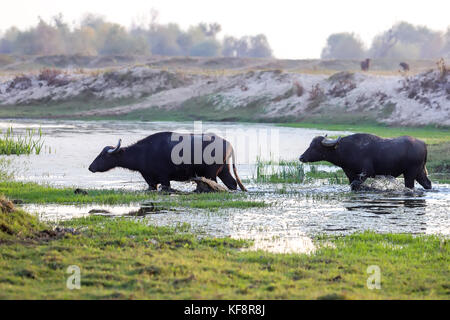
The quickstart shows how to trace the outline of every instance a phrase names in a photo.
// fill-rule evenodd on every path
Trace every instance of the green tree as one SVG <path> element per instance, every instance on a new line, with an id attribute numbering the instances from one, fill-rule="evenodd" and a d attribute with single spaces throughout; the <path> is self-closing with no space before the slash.
<path id="1" fill-rule="evenodd" d="M 216 40 L 212 39 L 208 39 L 204 41 L 193 46 L 190 51 L 190 55 L 193 56 L 216 56 L 219 54 L 220 50 L 220 43 Z"/>
<path id="2" fill-rule="evenodd" d="M 370 50 L 370 55 L 375 58 L 406 59 L 433 59 L 440 56 L 445 45 L 445 41 L 442 33 L 438 31 L 433 31 L 426 27 L 422 26 L 415 26 L 406 22 L 401 22 L 396 24 L 390 29 L 376 36 L 373 41 Z"/>
<path id="3" fill-rule="evenodd" d="M 245 36 L 238 38 L 228 36 L 224 38 L 222 48 L 222 55 L 229 57 L 247 57 L 266 58 L 272 56 L 272 50 L 268 41 L 265 35 L 261 34 L 254 36 Z"/>
<path id="4" fill-rule="evenodd" d="M 343 32 L 345 33 L 337 33 L 330 35 L 327 39 L 327 44 L 323 49 L 321 55 L 321 59 L 360 59 L 366 57 L 366 52 L 363 43 L 358 36 L 353 33 Z"/>

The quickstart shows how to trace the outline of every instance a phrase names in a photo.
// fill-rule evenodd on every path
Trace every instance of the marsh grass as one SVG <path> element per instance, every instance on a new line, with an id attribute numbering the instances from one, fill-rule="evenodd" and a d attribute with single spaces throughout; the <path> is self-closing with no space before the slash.
<path id="1" fill-rule="evenodd" d="M 181 194 L 168 197 L 163 194 L 156 194 L 156 200 L 161 202 L 162 205 L 166 207 L 179 208 L 206 209 L 210 211 L 215 211 L 219 209 L 230 208 L 239 209 L 268 207 L 270 205 L 263 201 L 259 201 L 249 200 L 247 194 L 239 192 L 227 193 L 229 192 L 220 192 L 216 193 L 197 193 Z"/>
<path id="2" fill-rule="evenodd" d="M 57 188 L 47 185 L 42 185 L 30 182 L 0 181 L 0 194 L 3 194 L 11 199 L 23 201 L 25 203 L 30 203 L 43 204 L 47 203 L 70 204 L 87 204 L 91 203 L 108 204 L 119 204 L 143 201 L 153 197 L 150 193 L 114 190 L 88 190 L 88 195 L 80 194 L 75 194 L 75 188 Z"/>
<path id="3" fill-rule="evenodd" d="M 304 167 L 301 163 L 294 161 L 283 161 L 275 162 L 271 160 L 267 161 L 262 160 L 258 157 L 256 161 L 256 165 L 255 172 L 253 178 L 256 182 L 269 183 L 276 183 L 280 182 L 291 183 L 300 183 L 304 181 L 305 177 L 305 172 Z"/>
<path id="4" fill-rule="evenodd" d="M 15 133 L 12 127 L 9 127 L 0 139 L 0 154 L 5 155 L 16 155 L 27 154 L 25 155 L 34 154 L 40 154 L 41 151 L 44 144 L 43 133 L 40 127 L 39 130 L 31 129 L 26 129 L 25 133 L 22 135 Z"/>
<path id="5" fill-rule="evenodd" d="M 318 165 L 308 165 L 309 170 L 306 170 L 305 165 L 295 160 L 281 160 L 277 162 L 270 160 L 267 161 L 257 158 L 255 172 L 253 176 L 253 181 L 260 183 L 309 183 L 319 179 L 328 181 L 329 184 L 344 184 L 348 182 L 346 177 L 342 170 L 334 171 L 336 172 L 320 170 Z M 328 163 L 323 163 L 326 165 L 331 165 Z"/>
<path id="6" fill-rule="evenodd" d="M 167 208 L 192 208 L 216 210 L 222 208 L 238 208 L 265 207 L 269 205 L 263 201 L 259 201 L 249 200 L 247 194 L 237 192 L 229 193 L 225 192 L 213 193 L 205 193 L 175 194 L 171 195 L 159 192 L 137 191 L 88 189 L 86 194 L 75 194 L 75 188 L 57 188 L 47 185 L 42 185 L 30 182 L 0 181 L 0 194 L 3 194 L 11 199 L 18 200 L 25 203 L 48 204 L 111 204 L 109 205 L 120 204 L 141 203 L 147 201 L 153 201 L 158 203 Z"/>

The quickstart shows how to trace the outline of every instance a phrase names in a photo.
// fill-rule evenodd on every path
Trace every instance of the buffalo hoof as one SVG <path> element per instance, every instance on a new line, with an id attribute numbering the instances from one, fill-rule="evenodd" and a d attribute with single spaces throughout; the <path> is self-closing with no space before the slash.
<path id="1" fill-rule="evenodd" d="M 362 189 L 362 182 L 360 181 L 354 180 L 356 181 L 352 181 L 350 185 L 351 186 L 351 190 L 354 191 L 361 191 Z"/>
<path id="2" fill-rule="evenodd" d="M 170 187 L 164 186 L 161 185 L 161 188 L 158 190 L 162 193 L 179 193 L 179 191 Z"/>
<path id="3" fill-rule="evenodd" d="M 422 184 L 423 188 L 428 190 L 432 189 L 432 185 L 431 181 L 427 180 L 429 181 L 425 182 Z"/>

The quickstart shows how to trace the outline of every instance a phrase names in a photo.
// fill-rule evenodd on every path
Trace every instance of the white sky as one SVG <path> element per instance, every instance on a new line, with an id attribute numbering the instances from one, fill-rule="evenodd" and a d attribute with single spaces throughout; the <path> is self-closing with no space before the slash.
<path id="1" fill-rule="evenodd" d="M 444 0 L 319 0 L 182 0 L 63 0 L 0 0 L 0 32 L 13 25 L 22 29 L 37 24 L 37 16 L 47 19 L 61 12 L 68 22 L 78 22 L 84 13 L 95 13 L 103 15 L 109 20 L 127 26 L 145 16 L 149 17 L 151 8 L 159 10 L 159 23 L 176 22 L 184 29 L 200 22 L 217 22 L 223 26 L 220 36 L 229 35 L 238 36 L 262 33 L 266 34 L 277 58 L 290 58 L 295 59 L 318 58 L 328 36 L 332 33 L 348 31 L 358 33 L 368 47 L 375 35 L 390 28 L 395 22 L 406 21 L 414 24 L 425 25 L 434 30 L 446 30 L 450 23 L 450 0 Z"/>

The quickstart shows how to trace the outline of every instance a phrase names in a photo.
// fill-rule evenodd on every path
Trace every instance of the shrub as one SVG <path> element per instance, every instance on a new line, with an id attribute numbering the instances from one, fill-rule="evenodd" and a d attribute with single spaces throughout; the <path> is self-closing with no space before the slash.
<path id="1" fill-rule="evenodd" d="M 57 69 L 51 69 L 47 68 L 42 70 L 41 71 L 38 77 L 38 80 L 47 82 L 48 86 L 53 86 L 57 87 L 67 85 L 69 82 L 64 73 L 61 71 Z"/>
<path id="2" fill-rule="evenodd" d="M 9 85 L 7 89 L 6 88 L 6 92 L 9 92 L 14 89 L 21 90 L 25 90 L 31 87 L 32 86 L 32 82 L 31 79 L 24 75 L 19 75 L 21 76 L 16 76 Z"/>
<path id="3" fill-rule="evenodd" d="M 302 85 L 296 80 L 294 83 L 294 85 L 295 91 L 298 97 L 301 97 L 303 95 L 304 91 L 304 89 Z"/>
<path id="4" fill-rule="evenodd" d="M 309 93 L 309 97 L 308 99 L 309 101 L 313 101 L 321 98 L 324 97 L 325 94 L 323 90 L 320 86 L 319 84 L 316 84 L 312 86 L 312 88 Z"/>

